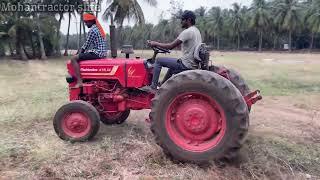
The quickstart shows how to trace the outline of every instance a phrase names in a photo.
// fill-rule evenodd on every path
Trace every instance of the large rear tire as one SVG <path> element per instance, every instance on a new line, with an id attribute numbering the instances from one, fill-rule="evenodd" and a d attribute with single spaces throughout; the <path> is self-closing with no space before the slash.
<path id="1" fill-rule="evenodd" d="M 221 66 L 211 66 L 210 65 L 209 70 L 218 74 L 222 72 L 220 71 L 226 71 L 227 74 L 229 79 L 237 88 L 241 93 L 243 96 L 244 97 L 245 97 L 252 92 L 251 91 L 248 85 L 245 80 L 241 75 L 241 74 L 237 72 L 237 71 L 233 69 L 229 69 L 225 67 Z M 251 106 L 248 106 L 249 113 L 251 110 Z"/>
<path id="2" fill-rule="evenodd" d="M 211 66 L 210 65 L 209 70 L 218 74 L 225 69 L 229 77 L 231 82 L 234 84 L 244 97 L 251 93 L 250 89 L 244 78 L 242 77 L 240 73 L 233 69 L 229 69 L 225 67 L 221 66 Z"/>
<path id="3" fill-rule="evenodd" d="M 87 141 L 93 138 L 97 133 L 99 129 L 100 125 L 100 118 L 99 114 L 95 108 L 90 104 L 84 101 L 73 101 L 66 104 L 59 109 L 55 115 L 53 122 L 54 129 L 57 134 L 61 139 L 72 142 L 80 142 Z"/>
<path id="4" fill-rule="evenodd" d="M 182 162 L 189 162 L 199 164 L 206 164 L 213 160 L 221 159 L 225 158 L 230 159 L 235 157 L 242 145 L 247 134 L 249 123 L 249 114 L 246 104 L 242 95 L 232 83 L 224 78 L 212 72 L 199 70 L 187 71 L 174 76 L 165 83 L 159 90 L 152 102 L 152 110 L 150 114 L 151 120 L 151 130 L 155 136 L 156 143 L 161 146 L 165 154 L 177 161 Z"/>

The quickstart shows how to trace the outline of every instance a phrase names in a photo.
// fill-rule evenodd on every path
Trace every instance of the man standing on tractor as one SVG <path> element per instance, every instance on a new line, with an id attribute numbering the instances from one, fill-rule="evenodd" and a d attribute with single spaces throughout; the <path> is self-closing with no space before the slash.
<path id="1" fill-rule="evenodd" d="M 176 74 L 186 70 L 197 69 L 198 65 L 194 60 L 194 53 L 195 49 L 198 45 L 202 43 L 202 39 L 201 34 L 197 27 L 195 27 L 196 19 L 195 14 L 191 11 L 184 11 L 181 17 L 181 24 L 183 29 L 186 29 L 181 33 L 176 40 L 170 43 L 161 43 L 154 41 L 149 41 L 147 42 L 150 47 L 159 47 L 165 49 L 169 49 L 171 50 L 181 45 L 183 56 L 179 59 L 166 57 L 164 58 L 157 58 L 154 67 L 153 78 L 152 83 L 149 87 L 148 85 L 140 89 L 147 92 L 155 93 L 158 87 L 158 83 L 162 67 L 170 68 L 167 73 L 162 82 L 164 82 L 170 78 L 174 74 Z"/>
<path id="2" fill-rule="evenodd" d="M 78 54 L 73 57 L 72 57 L 71 61 L 74 68 L 76 77 L 77 79 L 77 83 L 74 88 L 77 88 L 82 87 L 83 82 L 82 82 L 79 61 L 89 60 L 102 59 L 106 57 L 107 55 L 106 39 L 105 41 L 106 36 L 105 32 L 96 17 L 92 14 L 88 13 L 84 13 L 83 18 L 84 21 L 87 27 L 90 28 L 89 32 L 88 32 L 86 41 L 82 47 L 80 53 L 78 51 Z"/>

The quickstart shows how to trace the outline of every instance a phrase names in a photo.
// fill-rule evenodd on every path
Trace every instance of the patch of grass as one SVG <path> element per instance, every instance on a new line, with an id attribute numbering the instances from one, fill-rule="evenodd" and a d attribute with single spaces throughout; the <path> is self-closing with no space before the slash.
<path id="1" fill-rule="evenodd" d="M 218 53 L 213 59 L 213 64 L 225 66 L 237 70 L 246 80 L 252 89 L 260 89 L 263 95 L 274 96 L 284 95 L 289 96 L 301 93 L 320 93 L 320 78 L 314 78 L 320 75 L 320 63 L 316 60 L 320 58 L 316 54 L 308 59 L 308 55 L 279 54 L 255 53 Z M 300 60 L 307 62 L 303 64 L 288 63 L 290 64 L 281 63 L 281 60 Z M 277 60 L 275 61 L 265 61 L 265 59 Z"/>
<path id="2" fill-rule="evenodd" d="M 274 73 L 273 78 L 268 78 L 268 77 L 260 79 L 249 79 L 248 82 L 250 85 L 250 87 L 255 87 L 258 89 L 260 89 L 263 95 L 274 96 L 283 96 L 283 95 L 287 96 L 295 94 L 317 93 L 319 93 L 320 91 L 320 82 L 314 81 L 302 81 L 298 79 L 293 79 L 289 77 L 281 75 L 282 74 L 275 74 Z"/>
<path id="3" fill-rule="evenodd" d="M 0 145 L 1 145 L 0 148 L 0 159 L 7 158 L 15 154 L 17 154 L 17 150 L 20 148 L 16 148 L 18 147 L 7 143 L 6 144 L 2 143 Z"/>
<path id="4" fill-rule="evenodd" d="M 146 111 L 133 112 L 130 117 L 131 121 L 119 126 L 107 126 L 102 125 L 98 135 L 93 142 L 71 144 L 60 140 L 56 135 L 52 127 L 51 119 L 58 108 L 68 100 L 67 84 L 65 80 L 66 68 L 64 59 L 56 60 L 23 62 L 19 61 L 0 61 L 0 137 L 0 165 L 5 164 L 7 169 L 21 175 L 21 170 L 32 177 L 27 179 L 55 178 L 68 179 L 83 179 L 90 178 L 94 179 L 123 178 L 131 179 L 132 177 L 168 179 L 213 179 L 217 178 L 226 179 L 293 179 L 298 177 L 302 174 L 308 173 L 315 176 L 319 176 L 319 144 L 297 144 L 286 139 L 276 137 L 260 136 L 253 134 L 249 136 L 246 149 L 247 155 L 247 161 L 236 165 L 232 163 L 222 167 L 215 165 L 205 168 L 189 164 L 175 164 L 163 154 L 162 150 L 155 144 L 148 126 L 144 124 L 144 117 L 148 117 Z M 267 55 L 261 54 L 240 54 L 226 53 L 214 59 L 214 63 L 228 66 L 238 70 L 245 78 L 253 89 L 262 89 L 263 95 L 274 96 L 284 95 L 295 97 L 301 93 L 310 93 L 319 94 L 320 80 L 316 76 L 320 74 L 320 64 L 306 64 L 302 66 L 294 64 L 270 64 L 260 61 Z M 303 97 L 297 104 L 309 109 L 309 101 L 305 106 Z M 173 52 L 170 57 L 180 57 L 179 53 Z M 145 51 L 146 54 L 150 55 L 150 51 Z"/>
<path id="5" fill-rule="evenodd" d="M 29 62 L 11 61 L 0 61 L 0 85 L 7 88 L 0 88 L 0 114 L 2 115 L 0 118 L 0 124 L 17 123 L 22 124 L 37 119 L 45 119 L 51 116 L 55 109 L 56 109 L 63 103 L 67 101 L 67 89 L 64 77 L 66 73 L 65 66 L 65 61 L 52 60 L 48 61 L 33 61 Z"/>
<path id="6" fill-rule="evenodd" d="M 320 144 L 312 144 L 308 145 L 304 144 L 297 144 L 293 142 L 289 142 L 290 140 L 277 137 L 260 136 L 254 135 L 250 135 L 246 144 L 246 148 L 248 155 L 248 162 L 243 164 L 241 168 L 246 171 L 253 177 L 264 178 L 272 176 L 277 176 L 280 178 L 283 173 L 289 176 L 295 177 L 303 172 L 304 173 L 319 177 L 320 175 L 319 168 L 320 170 L 320 151 L 319 153 Z"/>

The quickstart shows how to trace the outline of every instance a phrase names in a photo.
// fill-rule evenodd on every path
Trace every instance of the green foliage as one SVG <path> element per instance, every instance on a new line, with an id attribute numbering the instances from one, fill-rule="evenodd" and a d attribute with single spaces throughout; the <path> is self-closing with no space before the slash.
<path id="1" fill-rule="evenodd" d="M 314 43 L 313 47 L 320 48 L 319 34 L 320 28 L 320 2 L 315 0 L 306 2 L 294 0 L 254 0 L 250 7 L 242 6 L 238 3 L 234 3 L 231 9 L 222 9 L 219 7 L 213 7 L 209 8 L 201 7 L 194 11 L 197 16 L 197 21 L 196 25 L 200 30 L 203 37 L 203 41 L 215 49 L 221 49 L 228 50 L 232 49 L 249 50 L 266 49 L 271 50 L 283 50 L 283 44 L 289 44 L 291 49 L 296 49 L 296 50 L 309 48 L 312 43 Z M 167 42 L 173 41 L 181 31 L 179 18 L 177 17 L 183 12 L 182 7 L 178 2 L 173 0 L 170 4 L 172 6 L 170 11 L 171 15 L 171 19 L 161 19 L 158 24 L 153 26 L 151 36 L 144 34 L 140 36 L 140 32 L 137 26 L 129 27 L 125 27 L 121 37 L 120 44 L 127 43 L 133 44 L 135 48 L 143 48 L 143 43 L 136 43 L 137 40 L 149 38 L 156 41 Z M 313 41 L 309 36 L 313 34 Z M 304 21 L 302 17 L 306 17 Z"/>
<path id="2" fill-rule="evenodd" d="M 104 17 L 105 19 L 109 19 L 110 12 L 114 17 L 114 20 L 117 25 L 122 26 L 125 19 L 131 20 L 132 19 L 136 21 L 136 23 L 140 24 L 140 25 L 145 23 L 145 19 L 144 14 L 140 5 L 138 1 L 136 0 L 107 0 L 107 3 L 111 3 L 110 4 L 107 8 L 104 13 Z M 148 3 L 152 6 L 156 6 L 157 2 L 156 0 L 143 0 Z"/>
<path id="3" fill-rule="evenodd" d="M 232 49 L 249 50 L 266 49 L 283 50 L 283 44 L 289 44 L 290 49 L 302 49 L 311 48 L 320 49 L 320 43 L 319 39 L 320 29 L 320 2 L 316 0 L 301 1 L 295 0 L 254 0 L 250 7 L 242 6 L 238 3 L 234 3 L 231 9 L 222 9 L 219 7 L 200 7 L 194 11 L 197 16 L 197 21 L 196 25 L 200 30 L 202 34 L 204 42 L 214 49 L 219 49 L 228 50 Z M 20 59 L 24 59 L 39 58 L 42 53 L 41 46 L 43 43 L 45 54 L 49 56 L 59 54 L 60 46 L 75 50 L 80 45 L 77 45 L 79 36 L 71 36 L 67 46 L 66 37 L 60 38 L 60 20 L 65 14 L 69 15 L 69 12 L 57 12 L 53 13 L 45 12 L 40 13 L 40 28 L 37 27 L 36 12 L 0 12 L 0 55 L 12 55 Z M 145 17 L 138 0 L 107 0 L 108 6 L 104 14 L 104 18 L 114 18 L 114 22 L 119 28 L 119 47 L 124 44 L 132 44 L 137 49 L 145 48 L 145 41 L 149 39 L 164 42 L 169 42 L 174 40 L 179 34 L 181 30 L 179 17 L 183 11 L 181 2 L 174 0 L 169 1 L 171 6 L 169 12 L 172 18 L 166 19 L 161 18 L 158 24 L 145 24 Z M 79 5 L 84 2 L 79 0 L 68 1 L 64 0 L 46 1 L 42 3 L 54 3 Z M 0 0 L 0 3 L 9 3 L 13 4 L 29 2 L 34 2 L 27 0 L 16 0 L 12 1 L 4 0 Z M 122 27 L 125 19 L 135 21 L 135 26 Z M 152 6 L 156 6 L 157 0 L 143 0 Z M 70 12 L 73 16 L 77 13 L 83 12 Z M 59 15 L 57 20 L 55 15 Z"/>
<path id="4" fill-rule="evenodd" d="M 310 3 L 306 4 L 306 9 L 307 9 L 305 17 L 305 19 L 307 23 L 308 28 L 314 33 L 320 33 L 320 1 L 316 0 L 314 0 Z"/>
<path id="5" fill-rule="evenodd" d="M 57 12 L 46 12 L 24 11 L 4 12 L 0 12 L 0 32 L 5 34 L 0 36 L 1 41 L 0 46 L 0 55 L 7 54 L 8 49 L 10 49 L 10 54 L 16 58 L 24 60 L 36 58 L 40 58 L 42 59 L 46 57 L 46 55 L 56 55 L 60 54 L 59 49 L 60 33 L 61 21 L 63 17 L 64 13 L 70 13 L 65 11 Z M 82 4 L 83 2 L 79 0 L 74 0 L 70 1 L 64 0 L 47 1 L 47 0 L 42 1 L 34 0 L 15 0 L 13 1 L 1 0 L 0 3 L 9 3 L 15 5 L 19 3 L 31 3 L 56 4 L 69 5 L 73 4 L 76 8 L 78 4 Z M 56 13 L 60 15 L 58 21 L 55 17 Z M 37 18 L 39 14 L 39 21 Z M 43 44 L 43 48 L 41 48 Z"/>

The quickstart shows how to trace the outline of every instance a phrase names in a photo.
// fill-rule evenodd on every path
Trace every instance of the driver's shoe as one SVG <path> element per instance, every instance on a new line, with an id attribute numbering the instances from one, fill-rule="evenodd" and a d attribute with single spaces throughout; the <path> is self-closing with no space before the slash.
<path id="1" fill-rule="evenodd" d="M 145 86 L 139 89 L 142 91 L 147 92 L 152 94 L 156 94 L 157 90 L 157 88 L 153 88 L 152 86 Z"/>
<path id="2" fill-rule="evenodd" d="M 79 82 L 74 86 L 70 88 L 72 89 L 77 89 L 83 87 L 83 82 Z"/>
<path id="3" fill-rule="evenodd" d="M 152 63 L 152 60 L 147 60 L 146 62 L 145 60 L 145 65 L 146 69 L 150 69 L 154 68 L 154 63 Z"/>

